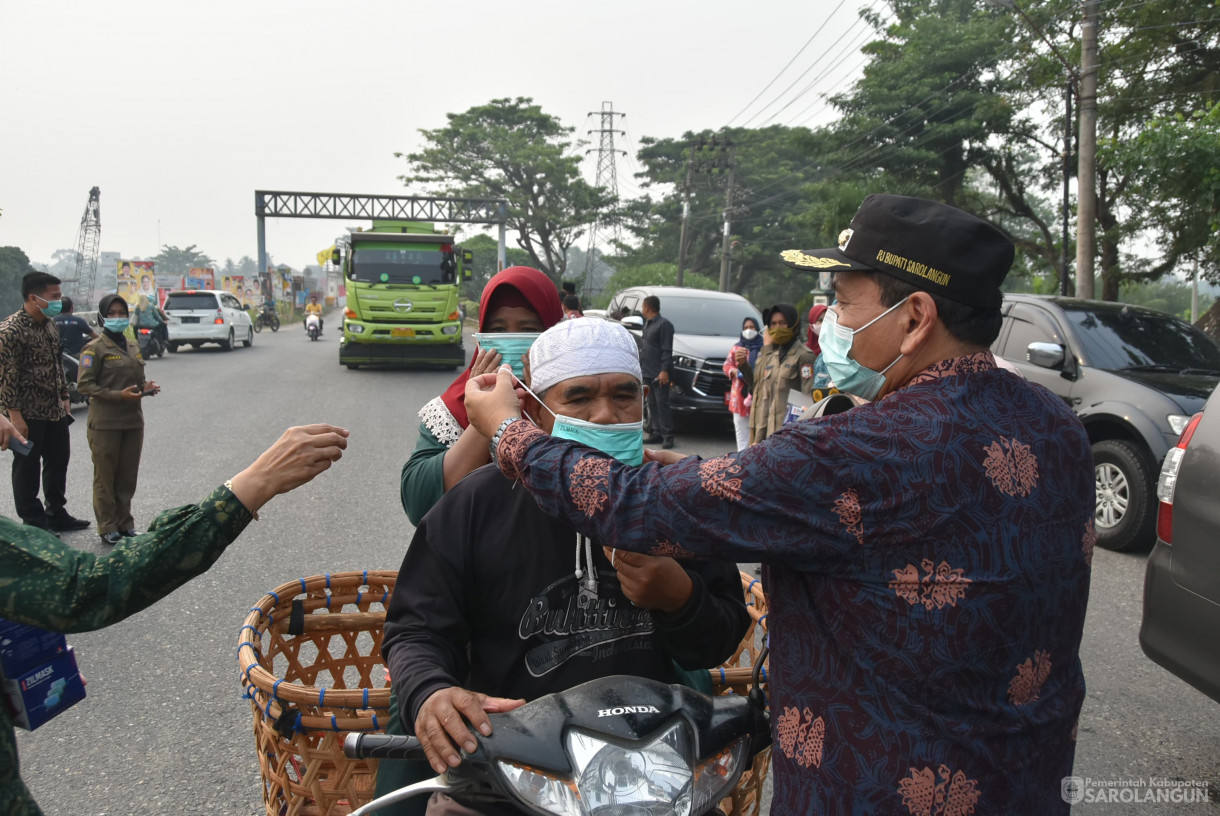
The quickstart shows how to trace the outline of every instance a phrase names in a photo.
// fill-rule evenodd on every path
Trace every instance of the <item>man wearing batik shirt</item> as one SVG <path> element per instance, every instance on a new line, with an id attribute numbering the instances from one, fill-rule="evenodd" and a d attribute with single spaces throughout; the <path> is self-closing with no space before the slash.
<path id="1" fill-rule="evenodd" d="M 758 445 L 708 461 L 650 452 L 651 463 L 633 471 L 514 420 L 504 429 L 495 455 L 504 473 L 521 481 L 544 510 L 615 547 L 650 553 L 658 545 L 710 558 L 764 562 L 771 621 L 771 709 L 775 761 L 774 814 L 1068 814 L 1059 786 L 1071 770 L 1084 683 L 1078 655 L 1087 598 L 1092 545 L 1093 476 L 1089 444 L 1080 422 L 1053 393 L 998 369 L 988 348 L 1000 329 L 1001 284 L 1014 258 L 1012 243 L 990 224 L 946 205 L 912 198 L 874 194 L 865 200 L 837 249 L 784 252 L 782 259 L 796 270 L 834 270 L 837 304 L 826 314 L 820 344 L 832 378 L 841 390 L 873 401 L 839 414 L 791 424 Z M 474 427 L 489 434 L 519 410 L 506 373 L 470 381 L 466 403 Z"/>

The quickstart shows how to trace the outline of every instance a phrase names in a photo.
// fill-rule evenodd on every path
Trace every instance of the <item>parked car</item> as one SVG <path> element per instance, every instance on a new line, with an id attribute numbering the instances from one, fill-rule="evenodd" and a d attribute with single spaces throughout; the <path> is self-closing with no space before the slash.
<path id="1" fill-rule="evenodd" d="M 1220 390 L 1213 394 L 1202 413 L 1193 416 L 1163 464 L 1158 485 L 1157 541 L 1147 562 L 1140 644 L 1147 656 L 1214 699 L 1220 702 L 1220 650 L 1215 647 L 1220 626 L 1220 504 L 1216 499 L 1216 487 L 1220 482 Z"/>
<path id="2" fill-rule="evenodd" d="M 707 416 L 728 421 L 727 402 L 730 383 L 723 371 L 723 364 L 729 350 L 739 337 L 743 320 L 750 316 L 763 326 L 760 312 L 740 295 L 680 287 L 647 286 L 621 290 L 611 300 L 606 312 L 609 317 L 618 319 L 639 339 L 642 333 L 643 319 L 640 310 L 644 298 L 653 294 L 660 300 L 660 313 L 674 324 L 673 371 L 670 402 L 674 413 Z"/>
<path id="3" fill-rule="evenodd" d="M 1095 526 L 1098 546 L 1121 551 L 1151 547 L 1156 533 L 1156 472 L 1194 413 L 1199 411 L 1220 380 L 1220 347 L 1202 332 L 1171 314 L 1127 304 L 1029 295 L 1005 295 L 1003 327 L 991 350 L 1015 364 L 1025 377 L 1050 389 L 1070 405 L 1084 424 L 1092 444 L 1096 481 Z"/>
<path id="4" fill-rule="evenodd" d="M 168 326 L 169 341 L 167 349 L 176 353 L 181 346 L 186 345 L 197 348 L 204 343 L 218 343 L 224 351 L 231 350 L 239 339 L 246 348 L 252 345 L 254 333 L 253 323 L 248 312 L 243 309 L 236 297 L 226 291 L 204 290 L 187 290 L 169 293 L 163 309 L 171 317 Z"/>

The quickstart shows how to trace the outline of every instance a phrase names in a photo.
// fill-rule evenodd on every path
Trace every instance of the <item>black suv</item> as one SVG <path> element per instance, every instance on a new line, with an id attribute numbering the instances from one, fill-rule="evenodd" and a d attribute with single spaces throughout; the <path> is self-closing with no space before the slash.
<path id="1" fill-rule="evenodd" d="M 1061 396 L 1083 422 L 1092 444 L 1096 481 L 1095 523 L 1098 546 L 1122 551 L 1149 547 L 1155 539 L 1157 473 L 1167 452 L 1173 447 L 1193 414 L 1199 411 L 1220 380 L 1220 347 L 1201 331 L 1172 315 L 1146 308 L 1118 303 L 1025 295 L 1005 295 L 1003 327 L 991 350 L 1015 364 L 1024 376 Z"/>
<path id="2" fill-rule="evenodd" d="M 660 300 L 660 314 L 674 324 L 671 406 L 675 413 L 706 415 L 728 420 L 727 399 L 730 383 L 723 371 L 724 362 L 730 349 L 738 340 L 744 318 L 751 317 L 762 327 L 762 317 L 758 310 L 740 295 L 681 287 L 645 286 L 622 290 L 613 297 L 607 309 L 607 319 L 620 319 L 639 341 L 643 324 L 640 308 L 645 297 L 653 295 Z"/>

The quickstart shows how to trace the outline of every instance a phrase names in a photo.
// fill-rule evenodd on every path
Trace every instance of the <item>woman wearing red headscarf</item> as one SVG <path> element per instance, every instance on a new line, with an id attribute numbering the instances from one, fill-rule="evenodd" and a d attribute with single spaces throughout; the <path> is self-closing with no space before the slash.
<path id="1" fill-rule="evenodd" d="M 808 316 L 808 322 L 807 347 L 817 355 L 814 368 L 814 381 L 813 386 L 815 390 L 825 392 L 832 387 L 829 373 L 826 365 L 822 358 L 820 346 L 820 334 L 823 323 L 824 316 L 829 307 L 821 304 L 812 306 Z"/>
<path id="2" fill-rule="evenodd" d="M 446 491 L 474 469 L 490 462 L 487 439 L 469 426 L 464 403 L 466 382 L 470 377 L 493 371 L 504 361 L 518 367 L 520 360 L 504 360 L 494 348 L 478 348 L 470 365 L 441 396 L 430 401 L 418 412 L 421 420 L 417 445 L 401 472 L 400 499 L 412 523 L 417 524 Z M 562 309 L 555 284 L 541 271 L 527 267 L 510 267 L 493 276 L 484 289 L 480 304 L 479 333 L 537 334 L 559 322 L 562 317 Z"/>

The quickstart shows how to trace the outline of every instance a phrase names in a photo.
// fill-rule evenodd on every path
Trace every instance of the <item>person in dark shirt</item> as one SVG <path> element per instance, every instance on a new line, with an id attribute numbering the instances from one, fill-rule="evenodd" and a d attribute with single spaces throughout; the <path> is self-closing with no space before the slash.
<path id="1" fill-rule="evenodd" d="M 649 387 L 650 426 L 650 434 L 644 443 L 649 444 L 661 443 L 663 448 L 668 449 L 674 447 L 674 433 L 672 412 L 670 404 L 670 383 L 672 372 L 672 356 L 674 328 L 671 322 L 661 315 L 659 297 L 650 295 L 643 299 L 641 313 L 646 322 L 641 336 L 640 355 L 641 365 L 644 381 Z"/>
<path id="2" fill-rule="evenodd" d="M 402 724 L 419 738 L 436 772 L 458 763 L 457 747 L 470 744 L 467 723 L 489 734 L 488 712 L 511 710 L 525 701 L 607 675 L 630 674 L 672 683 L 680 680 L 673 663 L 689 671 L 715 667 L 733 654 L 749 624 L 735 565 L 630 554 L 609 549 L 542 513 L 532 499 L 490 465 L 476 470 L 446 493 L 421 522 L 405 556 L 387 614 L 383 649 L 399 701 Z M 530 378 L 538 398 L 528 397 L 529 412 L 545 432 L 576 440 L 593 424 L 613 429 L 614 443 L 591 439 L 630 464 L 642 462 L 642 387 L 635 341 L 623 327 L 595 317 L 563 321 L 540 336 L 529 352 Z M 439 797 L 429 806 L 428 814 L 470 812 Z M 500 812 L 480 806 L 478 813 Z"/>
<path id="3" fill-rule="evenodd" d="M 780 258 L 797 271 L 834 270 L 835 305 L 826 312 L 819 345 L 838 389 L 868 401 L 842 413 L 792 423 L 744 450 L 707 460 L 651 451 L 646 465 L 633 469 L 522 422 L 512 381 L 503 373 L 470 380 L 465 401 L 471 424 L 485 434 L 504 427 L 493 455 L 503 474 L 520 482 L 543 511 L 612 546 L 645 553 L 678 549 L 695 557 L 761 562 L 769 605 L 770 699 L 775 814 L 1030 814 L 1068 816 L 1060 782 L 1072 773 L 1077 723 L 1086 690 L 1079 656 L 1095 541 L 1093 465 L 1087 433 L 1069 406 L 1048 390 L 999 370 L 988 348 L 1001 329 L 1001 285 L 1013 261 L 1014 244 L 994 225 L 944 204 L 899 195 L 866 197 L 838 248 L 785 251 Z"/>
<path id="4" fill-rule="evenodd" d="M 74 313 L 74 304 L 71 298 L 63 296 L 61 313 L 53 318 L 59 332 L 64 352 L 77 359 L 85 343 L 98 337 L 97 333 L 90 327 L 87 321 Z"/>

